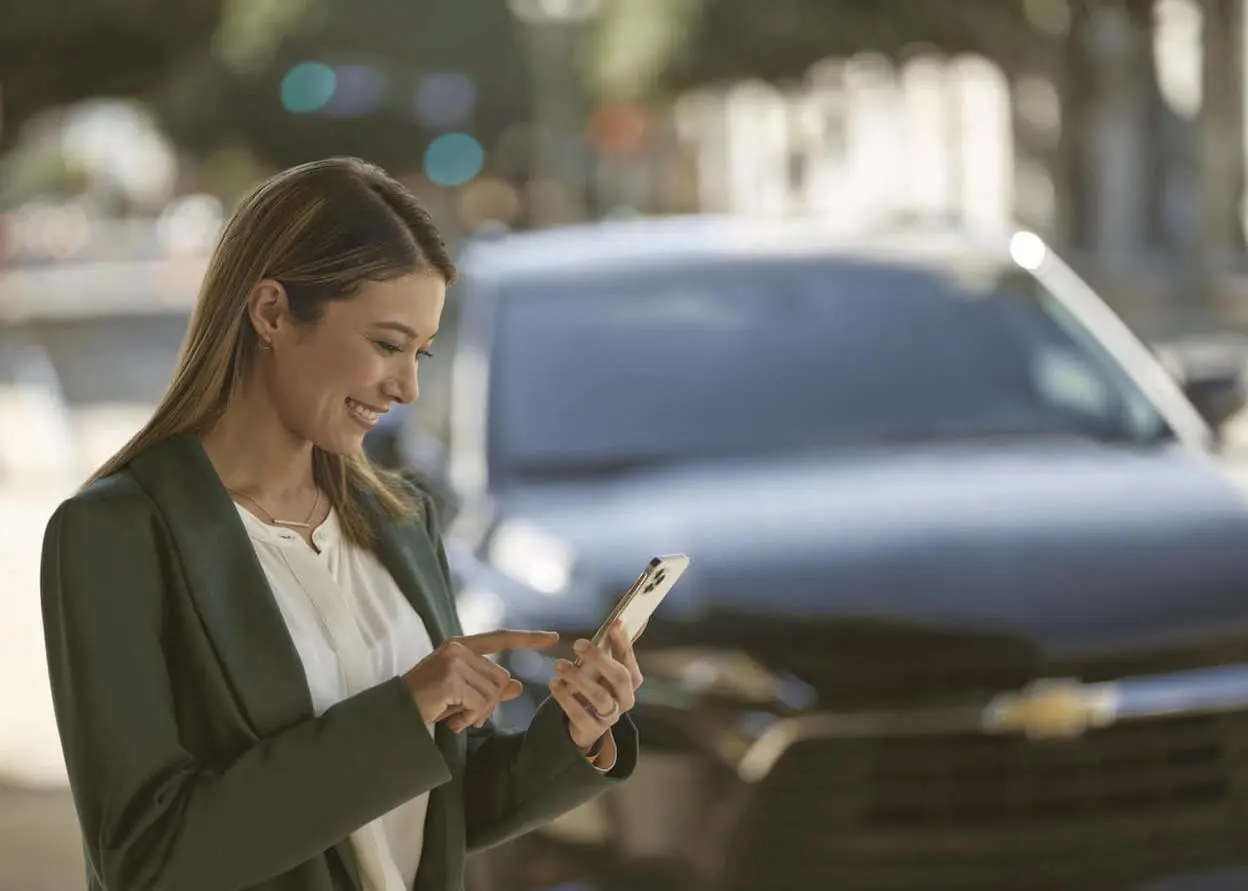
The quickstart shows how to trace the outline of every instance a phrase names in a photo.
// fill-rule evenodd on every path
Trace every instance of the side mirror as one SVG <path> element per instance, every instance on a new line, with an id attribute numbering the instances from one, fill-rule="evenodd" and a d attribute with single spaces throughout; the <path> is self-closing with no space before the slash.
<path id="1" fill-rule="evenodd" d="M 1210 347 L 1206 349 L 1192 348 L 1172 351 L 1169 363 L 1184 393 L 1195 409 L 1214 430 L 1219 429 L 1248 405 L 1248 386 L 1245 381 L 1245 358 L 1239 349 Z"/>

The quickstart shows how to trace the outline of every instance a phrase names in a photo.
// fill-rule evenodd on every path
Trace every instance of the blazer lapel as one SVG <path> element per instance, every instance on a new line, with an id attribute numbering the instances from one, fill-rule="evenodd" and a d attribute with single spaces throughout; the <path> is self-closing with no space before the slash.
<path id="1" fill-rule="evenodd" d="M 421 618 L 435 647 L 460 632 L 452 591 L 447 590 L 435 544 L 426 533 L 420 520 L 401 525 L 383 515 L 382 509 L 370 495 L 361 493 L 377 537 L 378 558 Z M 464 832 L 462 789 L 457 781 L 432 789 L 426 817 L 423 854 L 415 883 L 415 891 L 433 891 L 457 884 L 447 868 L 463 858 Z M 457 772 L 466 759 L 466 734 L 456 734 L 443 722 L 434 726 L 435 741 L 444 759 Z"/>
<path id="2" fill-rule="evenodd" d="M 315 714 L 302 666 L 282 616 L 235 507 L 197 438 L 185 433 L 160 444 L 134 461 L 130 470 L 159 507 L 180 559 L 189 593 L 254 733 L 264 738 Z"/>
<path id="3" fill-rule="evenodd" d="M 430 595 L 445 586 L 433 547 L 423 529 L 412 528 L 418 520 L 405 527 L 382 515 L 382 509 L 370 495 L 363 495 L 362 499 L 370 515 L 371 524 L 377 537 L 377 556 L 403 594 L 422 619 L 435 647 L 446 641 L 458 629 L 455 620 L 443 607 L 443 601 L 450 602 L 449 598 Z"/>

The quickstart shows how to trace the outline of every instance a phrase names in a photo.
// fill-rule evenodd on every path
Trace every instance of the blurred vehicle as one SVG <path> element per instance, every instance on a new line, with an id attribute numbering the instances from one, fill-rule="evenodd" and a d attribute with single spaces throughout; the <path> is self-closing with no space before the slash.
<path id="1" fill-rule="evenodd" d="M 694 562 L 638 644 L 647 679 L 635 714 L 646 750 L 635 778 L 544 830 L 473 858 L 475 890 L 574 887 L 745 889 L 1185 888 L 1243 863 L 1248 687 L 1248 507 L 1220 470 L 1217 428 L 1244 405 L 1238 363 L 1173 375 L 1038 237 L 1024 232 L 985 242 L 957 232 L 829 233 L 816 226 L 698 218 L 592 224 L 472 244 L 465 255 L 445 480 L 461 504 L 448 536 L 465 628 L 552 627 L 568 642 L 591 631 L 651 555 L 683 550 Z M 522 652 L 502 658 L 530 693 L 503 707 L 503 722 L 522 726 L 552 673 L 550 659 Z"/>
<path id="2" fill-rule="evenodd" d="M 31 476 L 56 473 L 72 465 L 72 437 L 67 408 L 58 377 L 46 351 L 28 338 L 8 327 L 0 326 L 0 429 L 5 432 L 0 439 L 0 486 L 12 486 Z"/>
<path id="3" fill-rule="evenodd" d="M 425 490 L 432 496 L 441 521 L 444 527 L 452 521 L 459 505 L 455 494 L 448 484 L 445 451 L 440 441 L 422 424 L 413 411 L 413 406 L 397 404 L 381 415 L 377 425 L 365 436 L 364 448 L 371 461 L 376 465 L 398 473 Z"/>

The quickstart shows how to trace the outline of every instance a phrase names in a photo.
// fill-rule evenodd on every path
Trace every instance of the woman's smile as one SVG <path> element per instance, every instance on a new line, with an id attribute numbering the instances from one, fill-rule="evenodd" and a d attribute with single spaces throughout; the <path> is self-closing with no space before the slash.
<path id="1" fill-rule="evenodd" d="M 380 417 L 387 409 L 376 409 L 348 397 L 346 403 L 348 413 L 353 420 L 367 430 L 371 430 L 378 422 Z"/>

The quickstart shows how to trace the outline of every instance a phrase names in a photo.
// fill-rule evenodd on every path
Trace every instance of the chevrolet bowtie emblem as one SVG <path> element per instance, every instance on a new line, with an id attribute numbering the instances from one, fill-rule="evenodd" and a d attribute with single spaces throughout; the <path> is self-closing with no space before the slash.
<path id="1" fill-rule="evenodd" d="M 996 733 L 1021 733 L 1033 739 L 1069 739 L 1078 737 L 1093 727 L 1107 726 L 1115 720 L 1117 696 L 1112 684 L 1085 685 L 1074 679 L 1042 679 L 1033 682 L 1017 693 L 1005 693 L 994 698 L 984 710 L 982 718 L 984 730 Z"/>

